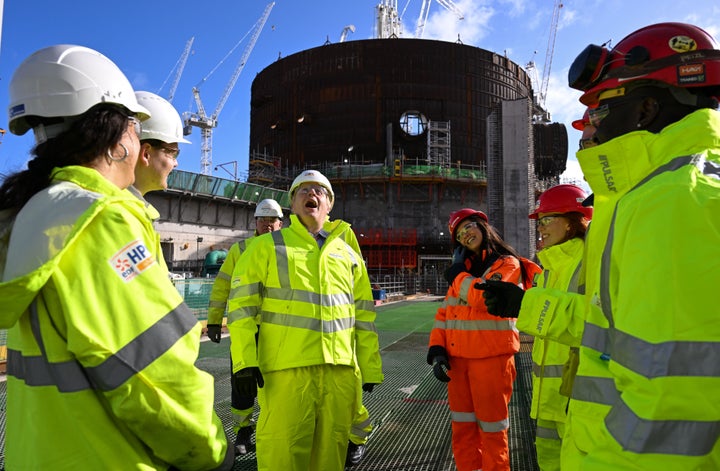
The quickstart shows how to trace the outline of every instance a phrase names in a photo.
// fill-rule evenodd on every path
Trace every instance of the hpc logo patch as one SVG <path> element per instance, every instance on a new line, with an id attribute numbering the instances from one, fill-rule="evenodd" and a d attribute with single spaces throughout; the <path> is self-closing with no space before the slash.
<path id="1" fill-rule="evenodd" d="M 123 280 L 123 281 L 128 282 L 152 266 L 156 260 L 141 240 L 135 240 L 124 247 L 111 257 L 109 261 L 110 265 Z"/>

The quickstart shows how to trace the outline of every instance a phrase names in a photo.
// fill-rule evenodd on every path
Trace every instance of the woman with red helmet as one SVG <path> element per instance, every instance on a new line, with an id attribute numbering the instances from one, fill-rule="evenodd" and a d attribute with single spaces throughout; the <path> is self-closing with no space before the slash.
<path id="1" fill-rule="evenodd" d="M 584 240 L 593 209 L 582 206 L 588 195 L 579 187 L 571 184 L 562 184 L 550 188 L 540 195 L 536 209 L 528 218 L 537 220 L 537 230 L 542 240 L 542 248 L 537 255 L 543 267 L 543 272 L 537 280 L 537 286 L 560 289 L 575 293 L 580 291 L 581 262 L 584 250 Z M 577 364 L 577 348 L 581 340 L 579 334 L 569 346 L 542 336 L 535 336 L 532 349 L 533 366 L 532 370 L 533 390 L 530 416 L 538 421 L 535 442 L 539 468 L 543 471 L 560 470 L 560 453 L 573 374 L 572 366 Z M 518 330 L 532 334 L 537 334 L 538 317 L 524 314 L 517 322 Z"/>
<path id="2" fill-rule="evenodd" d="M 590 118 L 598 145 L 578 152 L 577 157 L 595 199 L 592 229 L 586 241 L 584 296 L 537 288 L 524 292 L 509 285 L 485 285 L 490 312 L 518 316 L 518 310 L 505 308 L 521 301 L 520 317 L 540 313 L 546 335 L 562 340 L 569 333 L 554 326 L 554 319 L 568 319 L 578 312 L 585 318 L 577 368 L 561 455 L 563 469 L 603 470 L 612 469 L 668 469 L 679 470 L 720 469 L 720 411 L 711 392 L 717 390 L 720 373 L 720 326 L 718 319 L 717 285 L 720 277 L 720 115 L 716 110 L 720 93 L 720 52 L 713 37 L 699 27 L 681 23 L 660 23 L 633 32 L 610 51 L 598 46 L 590 46 L 577 57 L 569 72 L 569 86 L 584 92 L 579 101 L 591 107 Z"/>
<path id="3" fill-rule="evenodd" d="M 458 471 L 484 470 L 489 471 L 510 471 L 507 432 L 509 425 L 508 406 L 512 392 L 512 385 L 516 375 L 514 355 L 519 349 L 519 336 L 514 319 L 498 320 L 487 312 L 480 292 L 474 288 L 475 283 L 491 278 L 520 285 L 522 273 L 518 255 L 514 249 L 504 242 L 488 222 L 487 216 L 482 211 L 467 208 L 451 213 L 449 221 L 449 230 L 455 249 L 452 266 L 445 273 L 449 286 L 445 301 L 436 314 L 434 327 L 431 332 L 427 360 L 438 380 L 448 383 L 448 393 L 452 424 L 452 447 Z"/>

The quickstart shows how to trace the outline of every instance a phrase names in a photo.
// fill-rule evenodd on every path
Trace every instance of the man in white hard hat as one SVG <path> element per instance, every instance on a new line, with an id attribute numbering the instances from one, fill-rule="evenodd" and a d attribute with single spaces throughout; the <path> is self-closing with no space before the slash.
<path id="1" fill-rule="evenodd" d="M 329 221 L 328 216 L 334 202 L 332 187 L 326 177 L 314 170 L 306 170 L 296 178 L 290 188 L 292 214 L 290 227 L 258 237 L 242 256 L 232 276 L 232 293 L 228 302 L 228 314 L 234 375 L 252 378 L 251 388 L 258 391 L 260 413 L 256 433 L 258 471 L 286 469 L 320 470 L 342 470 L 345 465 L 350 432 L 359 403 L 358 372 L 364 392 L 383 381 L 373 300 L 368 274 L 361 256 L 343 237 L 351 230 L 349 224 L 341 220 Z M 259 330 L 259 340 L 256 345 L 254 337 Z"/>
<path id="2" fill-rule="evenodd" d="M 182 122 L 180 116 L 172 104 L 163 98 L 153 93 L 145 91 L 135 91 L 137 101 L 151 112 L 151 118 L 143 122 L 142 131 L 140 139 L 141 147 L 140 153 L 135 170 L 135 181 L 133 186 L 137 193 L 144 195 L 150 191 L 167 189 L 167 179 L 172 170 L 178 166 L 177 159 L 180 153 L 179 143 L 190 144 L 183 136 Z"/>
<path id="3" fill-rule="evenodd" d="M 226 305 L 230 291 L 230 279 L 236 264 L 241 255 L 256 236 L 281 229 L 283 224 L 283 212 L 281 206 L 274 199 L 264 199 L 258 203 L 254 214 L 256 227 L 253 237 L 234 243 L 230 248 L 213 284 L 209 300 L 207 331 L 208 339 L 218 344 L 221 340 L 222 323 L 225 315 Z M 245 389 L 240 383 L 251 378 L 241 378 L 233 375 L 231 379 L 231 408 L 235 437 L 235 454 L 244 455 L 252 450 L 251 438 L 253 430 L 252 417 L 256 394 L 245 395 L 240 392 Z"/>

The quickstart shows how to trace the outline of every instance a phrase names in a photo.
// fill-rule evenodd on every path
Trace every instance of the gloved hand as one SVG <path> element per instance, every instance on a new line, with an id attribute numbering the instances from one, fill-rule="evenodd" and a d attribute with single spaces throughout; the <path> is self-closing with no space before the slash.
<path id="1" fill-rule="evenodd" d="M 493 315 L 504 318 L 513 318 L 518 316 L 525 291 L 515 284 L 508 282 L 492 280 L 486 280 L 483 284 L 476 283 L 474 288 L 484 290 L 483 295 L 488 312 Z"/>
<path id="2" fill-rule="evenodd" d="M 373 389 L 376 384 L 377 383 L 365 383 L 362 385 L 362 389 L 364 392 L 371 393 L 372 393 Z"/>
<path id="3" fill-rule="evenodd" d="M 444 382 L 449 382 L 450 378 L 446 373 L 446 371 L 451 369 L 448 359 L 448 355 L 446 350 L 443 346 L 434 345 L 429 348 L 427 358 L 427 362 L 433 366 L 433 373 L 438 380 Z"/>
<path id="4" fill-rule="evenodd" d="M 452 258 L 452 264 L 459 263 L 463 263 L 470 253 L 470 252 L 466 247 L 462 245 L 458 245 L 458 247 L 454 250 Z"/>
<path id="5" fill-rule="evenodd" d="M 220 343 L 221 339 L 221 334 L 222 326 L 219 324 L 207 324 L 207 335 L 210 340 L 215 343 Z"/>
<path id="6" fill-rule="evenodd" d="M 264 379 L 258 367 L 247 367 L 233 374 L 233 380 L 235 383 L 236 389 L 241 395 L 249 397 L 257 397 L 257 388 L 262 388 L 264 385 Z"/>

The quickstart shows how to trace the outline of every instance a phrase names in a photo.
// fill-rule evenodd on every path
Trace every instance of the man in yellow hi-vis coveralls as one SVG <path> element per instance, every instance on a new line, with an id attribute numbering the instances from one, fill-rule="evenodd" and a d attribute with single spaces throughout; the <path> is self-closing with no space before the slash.
<path id="1" fill-rule="evenodd" d="M 254 378 L 259 391 L 260 414 L 256 431 L 258 469 L 262 471 L 289 470 L 339 471 L 344 468 L 350 431 L 358 400 L 355 371 L 359 368 L 364 390 L 368 392 L 383 380 L 377 333 L 374 326 L 375 312 L 368 275 L 361 256 L 343 239 L 342 233 L 350 230 L 350 225 L 339 220 L 327 225 L 327 217 L 335 200 L 329 180 L 317 171 L 309 170 L 300 174 L 291 185 L 291 227 L 257 237 L 242 256 L 233 274 L 228 316 L 234 374 Z M 260 325 L 257 347 L 254 337 Z"/>

